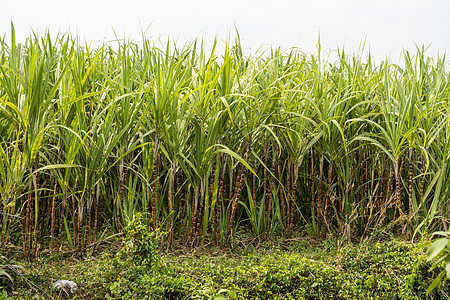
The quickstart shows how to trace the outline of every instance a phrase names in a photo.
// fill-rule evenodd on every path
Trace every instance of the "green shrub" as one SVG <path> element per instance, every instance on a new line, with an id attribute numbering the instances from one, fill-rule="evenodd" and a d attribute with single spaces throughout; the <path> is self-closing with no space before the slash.
<path id="1" fill-rule="evenodd" d="M 159 229 L 153 230 L 149 230 L 144 223 L 141 213 L 137 213 L 133 215 L 133 219 L 129 221 L 124 230 L 125 234 L 124 246 L 119 253 L 119 257 L 124 260 L 130 258 L 134 264 L 151 269 L 155 269 L 159 268 L 160 258 L 158 251 L 158 242 L 161 237 L 161 233 Z"/>
<path id="2" fill-rule="evenodd" d="M 166 293 L 163 282 L 171 279 L 161 276 L 162 261 L 158 251 L 159 242 L 162 236 L 162 234 L 159 229 L 151 230 L 146 226 L 141 213 L 135 213 L 124 229 L 125 235 L 123 246 L 116 256 L 112 261 L 113 266 L 108 275 L 110 282 L 109 289 L 111 293 L 108 297 L 116 299 L 138 299 L 152 299 L 155 297 L 165 297 Z M 176 283 L 170 283 L 170 286 L 176 286 Z"/>

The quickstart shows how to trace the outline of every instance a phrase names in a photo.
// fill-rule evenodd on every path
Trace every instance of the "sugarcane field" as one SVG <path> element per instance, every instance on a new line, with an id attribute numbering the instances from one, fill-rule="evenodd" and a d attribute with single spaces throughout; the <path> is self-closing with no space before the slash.
<path id="1" fill-rule="evenodd" d="M 238 36 L 224 41 L 217 39 L 209 47 L 199 38 L 186 43 L 149 39 L 108 41 L 94 46 L 67 34 L 36 34 L 19 43 L 11 24 L 11 39 L 0 39 L 0 299 L 450 299 L 450 182 L 450 84 L 449 61 L 447 56 L 429 57 L 425 46 L 403 52 L 401 60 L 375 59 L 364 49 L 358 52 L 322 48 L 319 40 L 315 52 L 309 53 L 297 48 L 285 49 L 274 46 L 248 53 Z"/>

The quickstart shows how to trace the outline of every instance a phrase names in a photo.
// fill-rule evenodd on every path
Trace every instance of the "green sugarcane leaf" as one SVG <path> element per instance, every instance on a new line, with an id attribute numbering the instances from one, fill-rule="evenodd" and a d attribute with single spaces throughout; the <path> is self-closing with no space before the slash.
<path id="1" fill-rule="evenodd" d="M 449 240 L 445 238 L 441 238 L 433 242 L 433 243 L 429 248 L 427 255 L 427 260 L 429 261 L 433 259 L 442 252 L 445 247 L 446 247 Z"/>
<path id="2" fill-rule="evenodd" d="M 450 232 L 440 231 L 436 231 L 438 232 L 433 232 L 432 236 L 433 235 L 438 235 L 443 236 L 449 238 L 450 238 Z"/>
<path id="3" fill-rule="evenodd" d="M 233 157 L 243 164 L 246 168 L 256 176 L 258 176 L 257 175 L 251 166 L 238 154 L 233 151 L 227 147 L 223 145 L 219 144 L 215 145 L 221 147 L 214 153 L 224 153 L 229 155 Z"/>
<path id="4" fill-rule="evenodd" d="M 446 271 L 442 271 L 433 281 L 431 285 L 428 287 L 427 292 L 426 290 L 427 295 L 442 282 L 442 278 L 446 275 Z"/>
<path id="5" fill-rule="evenodd" d="M 446 263 L 445 270 L 446 270 L 447 278 L 450 279 L 450 258 Z"/>
<path id="6" fill-rule="evenodd" d="M 85 168 L 81 165 L 65 164 L 53 164 L 51 165 L 47 165 L 38 169 L 36 169 L 33 173 L 33 174 L 38 173 L 45 170 L 59 169 L 70 168 Z"/>

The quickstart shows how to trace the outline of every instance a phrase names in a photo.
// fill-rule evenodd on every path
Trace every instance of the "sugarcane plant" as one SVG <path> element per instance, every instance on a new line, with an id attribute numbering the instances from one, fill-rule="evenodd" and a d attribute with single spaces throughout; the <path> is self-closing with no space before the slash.
<path id="1" fill-rule="evenodd" d="M 449 77 L 445 57 L 430 59 L 420 47 L 415 54 L 406 52 L 401 62 L 394 64 L 387 59 L 378 63 L 363 51 L 349 55 L 340 48 L 336 53 L 323 50 L 318 42 L 317 53 L 306 54 L 296 49 L 266 48 L 246 56 L 239 38 L 226 40 L 222 52 L 217 38 L 210 50 L 199 39 L 181 46 L 171 41 L 153 41 L 144 35 L 139 42 L 118 40 L 94 47 L 67 35 L 52 37 L 48 34 L 31 36 L 23 43 L 16 41 L 12 25 L 10 41 L 0 40 L 0 250 L 12 245 L 22 247 L 25 257 L 32 258 L 38 249 L 49 248 L 53 251 L 76 251 L 81 255 L 94 246 L 99 235 L 111 231 L 119 234 L 138 212 L 148 230 L 164 230 L 169 247 L 176 241 L 187 246 L 206 244 L 225 245 L 244 232 L 259 240 L 279 236 L 290 238 L 305 233 L 322 238 L 338 234 L 352 240 L 367 236 L 381 226 L 389 225 L 396 234 L 411 240 L 421 236 L 430 230 L 448 230 L 449 159 L 450 149 Z"/>

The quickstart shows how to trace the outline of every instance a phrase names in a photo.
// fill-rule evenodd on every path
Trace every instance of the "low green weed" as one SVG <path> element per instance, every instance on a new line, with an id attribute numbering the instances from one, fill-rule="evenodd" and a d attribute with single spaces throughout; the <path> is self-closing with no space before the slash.
<path id="1" fill-rule="evenodd" d="M 436 274 L 428 271 L 430 267 L 425 256 L 427 244 L 413 244 L 402 242 L 365 243 L 360 245 L 327 241 L 308 250 L 307 254 L 295 251 L 271 250 L 260 250 L 240 256 L 226 255 L 215 257 L 208 255 L 197 257 L 174 257 L 168 256 L 161 258 L 161 266 L 157 272 L 139 272 L 137 265 L 121 277 L 114 281 L 111 287 L 114 297 L 120 295 L 125 299 L 137 298 L 144 299 L 152 299 L 160 297 L 167 299 L 318 299 L 424 299 L 428 298 L 445 299 L 445 286 L 429 295 L 425 292 Z"/>

